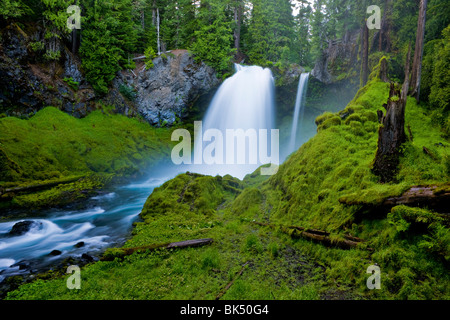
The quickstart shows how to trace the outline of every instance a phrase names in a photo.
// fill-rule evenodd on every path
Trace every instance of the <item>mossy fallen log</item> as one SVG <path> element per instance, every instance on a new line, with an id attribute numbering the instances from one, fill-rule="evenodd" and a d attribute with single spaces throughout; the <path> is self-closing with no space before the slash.
<path id="1" fill-rule="evenodd" d="M 371 202 L 365 202 L 364 199 L 355 199 L 352 197 L 340 197 L 339 202 L 346 205 L 355 205 L 360 206 L 359 212 L 365 212 L 364 217 L 381 217 L 381 215 L 385 216 L 394 207 L 400 205 L 405 205 L 413 207 L 427 208 L 448 215 L 450 212 L 449 206 L 450 200 L 450 184 L 448 184 L 421 186 L 413 186 L 399 196 L 387 197 L 377 203 Z"/>
<path id="2" fill-rule="evenodd" d="M 348 249 L 355 248 L 361 243 L 365 242 L 365 240 L 349 235 L 345 235 L 341 237 L 322 230 L 310 229 L 298 226 L 278 226 L 281 231 L 289 235 L 294 238 L 304 238 L 309 239 L 323 243 L 324 245 L 342 248 L 343 249 Z M 253 222 L 256 224 L 262 226 L 267 226 L 273 228 L 277 225 L 267 223 Z"/>
<path id="3" fill-rule="evenodd" d="M 197 239 L 171 243 L 155 244 L 147 246 L 136 247 L 130 248 L 113 248 L 106 250 L 101 259 L 103 261 L 112 261 L 117 258 L 122 259 L 127 256 L 129 256 L 137 252 L 143 252 L 155 250 L 160 249 L 178 249 L 192 247 L 198 247 L 206 245 L 213 243 L 214 240 L 210 238 L 206 239 Z"/>

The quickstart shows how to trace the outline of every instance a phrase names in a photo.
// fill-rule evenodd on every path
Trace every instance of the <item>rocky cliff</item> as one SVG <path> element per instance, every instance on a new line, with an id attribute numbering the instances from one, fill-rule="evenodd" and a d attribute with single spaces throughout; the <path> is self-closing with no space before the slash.
<path id="1" fill-rule="evenodd" d="M 348 32 L 342 39 L 336 40 L 330 40 L 327 47 L 317 61 L 314 68 L 311 73 L 311 75 L 324 84 L 329 84 L 343 80 L 347 80 L 359 76 L 360 64 L 358 61 L 358 42 L 359 32 L 356 31 L 352 33 Z"/>
<path id="2" fill-rule="evenodd" d="M 66 47 L 63 39 L 56 44 L 61 53 L 60 57 L 52 62 L 42 58 L 42 51 L 38 45 L 43 39 L 43 32 L 38 26 L 26 25 L 23 29 L 16 24 L 11 24 L 0 31 L 0 113 L 9 116 L 27 117 L 47 106 L 53 106 L 78 118 L 84 117 L 91 111 L 109 106 L 108 110 L 129 116 L 141 116 L 151 124 L 157 126 L 174 124 L 177 118 L 184 119 L 189 116 L 193 106 L 197 100 L 219 85 L 221 81 L 217 78 L 215 70 L 201 62 L 196 62 L 186 50 L 179 50 L 173 53 L 164 54 L 154 60 L 154 67 L 147 70 L 142 62 L 137 61 L 137 68 L 132 71 L 122 71 L 118 73 L 107 95 L 102 97 L 98 96 L 86 80 L 82 68 L 80 58 Z"/>
<path id="3" fill-rule="evenodd" d="M 191 54 L 185 50 L 178 50 L 161 55 L 153 60 L 154 67 L 147 69 L 143 62 L 137 63 L 137 68 L 133 71 L 122 72 L 114 85 L 117 88 L 124 87 L 133 88 L 135 95 L 134 99 L 137 110 L 150 124 L 157 126 L 166 125 L 170 126 L 174 124 L 177 119 L 186 119 L 192 111 L 192 107 L 199 98 L 214 89 L 218 87 L 221 81 L 216 75 L 216 71 L 202 62 L 196 62 Z"/>

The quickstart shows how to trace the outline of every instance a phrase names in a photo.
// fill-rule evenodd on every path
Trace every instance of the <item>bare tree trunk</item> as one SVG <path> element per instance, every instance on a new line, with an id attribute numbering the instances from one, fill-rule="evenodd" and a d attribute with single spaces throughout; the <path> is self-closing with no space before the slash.
<path id="1" fill-rule="evenodd" d="M 426 20 L 427 4 L 428 0 L 421 0 L 420 4 L 420 8 L 418 21 L 418 25 L 416 39 L 414 58 L 411 79 L 411 86 L 410 95 L 416 98 L 417 102 L 421 101 L 420 100 L 420 90 L 421 80 L 422 64 L 424 45 L 424 40 Z"/>
<path id="2" fill-rule="evenodd" d="M 77 30 L 75 27 L 72 31 L 72 35 L 71 33 L 72 39 L 72 53 L 75 54 L 76 54 L 77 48 L 78 47 L 77 44 Z"/>
<path id="3" fill-rule="evenodd" d="M 157 7 L 157 44 L 158 56 L 162 55 L 161 54 L 161 50 L 160 37 L 160 19 L 159 10 Z"/>
<path id="4" fill-rule="evenodd" d="M 365 86 L 366 85 L 368 81 L 369 69 L 368 65 L 369 49 L 369 30 L 366 23 L 365 22 L 363 27 L 362 34 L 362 58 L 361 79 L 361 87 Z"/>
<path id="5" fill-rule="evenodd" d="M 156 11 L 157 9 L 156 0 L 154 0 L 152 6 L 152 25 L 155 26 L 156 26 Z"/>
<path id="6" fill-rule="evenodd" d="M 234 32 L 236 55 L 239 55 L 240 51 L 241 28 L 242 16 L 242 5 L 241 0 L 237 0 L 236 2 L 236 6 L 234 10 L 234 19 L 236 24 L 236 28 Z"/>
<path id="7" fill-rule="evenodd" d="M 385 8 L 382 21 L 381 28 L 379 32 L 379 46 L 378 51 L 381 51 L 390 52 L 391 48 L 391 41 L 390 37 L 391 25 L 392 0 L 385 0 Z"/>

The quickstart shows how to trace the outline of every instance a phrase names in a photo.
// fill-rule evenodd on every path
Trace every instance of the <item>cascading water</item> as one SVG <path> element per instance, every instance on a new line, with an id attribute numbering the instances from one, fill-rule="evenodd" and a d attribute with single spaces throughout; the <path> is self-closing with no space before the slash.
<path id="1" fill-rule="evenodd" d="M 125 241 L 146 200 L 154 188 L 180 173 L 175 167 L 156 168 L 150 179 L 143 183 L 120 187 L 112 192 L 91 198 L 88 202 L 92 208 L 83 210 L 49 210 L 31 218 L 0 223 L 0 283 L 7 277 L 15 275 L 27 274 L 32 270 L 44 270 L 69 257 L 79 258 L 85 253 L 95 256 L 111 245 L 120 245 Z M 30 222 L 31 226 L 15 234 L 11 233 L 15 225 L 24 221 Z M 59 251 L 57 255 L 50 254 L 55 250 Z"/>
<path id="2" fill-rule="evenodd" d="M 271 147 L 271 132 L 275 124 L 274 79 L 270 70 L 257 66 L 244 66 L 235 64 L 236 73 L 225 81 L 218 90 L 210 105 L 202 123 L 202 133 L 212 130 L 222 135 L 223 139 L 219 144 L 215 141 L 217 147 L 224 149 L 229 141 L 225 141 L 227 130 L 251 130 L 258 133 L 262 130 L 267 130 L 269 145 L 266 150 L 274 151 Z M 203 154 L 204 146 L 210 144 L 203 134 L 198 134 L 195 140 L 194 154 L 197 160 L 194 164 L 202 164 L 196 170 L 200 173 L 214 175 L 218 174 L 223 175 L 228 174 L 242 179 L 247 174 L 251 173 L 262 164 L 267 164 L 260 161 L 253 163 L 249 161 L 239 164 L 237 159 L 235 164 L 231 165 L 225 160 L 230 154 L 214 154 L 213 157 Z M 247 139 L 248 150 L 255 146 Z M 246 160 L 251 158 L 247 149 Z M 216 161 L 219 155 L 222 161 Z M 206 164 L 214 162 L 213 166 Z M 199 163 L 198 158 L 202 158 Z"/>
<path id="3" fill-rule="evenodd" d="M 0 282 L 11 275 L 26 274 L 32 270 L 45 269 L 68 257 L 79 257 L 84 253 L 95 254 L 112 245 L 123 243 L 131 228 L 132 223 L 138 216 L 146 200 L 155 187 L 182 172 L 198 170 L 199 173 L 208 174 L 232 175 L 241 178 L 252 172 L 262 164 L 266 164 L 265 160 L 259 163 L 243 165 L 228 165 L 225 160 L 223 165 L 207 165 L 203 164 L 198 167 L 192 165 L 176 167 L 171 165 L 155 169 L 152 179 L 142 184 L 135 184 L 116 189 L 115 192 L 92 198 L 88 204 L 94 205 L 89 209 L 78 211 L 64 210 L 60 211 L 42 212 L 39 218 L 24 219 L 33 222 L 32 227 L 22 233 L 14 235 L 10 233 L 15 224 L 24 220 L 19 220 L 0 223 Z M 219 89 L 211 104 L 203 122 L 203 131 L 214 129 L 226 135 L 226 130 L 268 130 L 268 136 L 274 127 L 275 112 L 274 101 L 274 81 L 271 71 L 257 66 L 248 67 L 236 65 L 236 72 L 234 76 L 226 80 Z M 262 153 L 273 152 L 273 141 L 269 141 Z M 203 134 L 195 142 L 202 150 L 205 143 Z M 49 253 L 58 249 L 58 255 L 54 256 Z M 254 146 L 247 140 L 247 145 L 250 149 Z M 22 267 L 29 263 L 29 267 Z M 209 162 L 206 156 L 204 161 Z"/>
<path id="4" fill-rule="evenodd" d="M 302 73 L 300 77 L 296 101 L 294 114 L 292 128 L 291 137 L 289 147 L 289 153 L 294 152 L 297 147 L 297 137 L 298 127 L 302 125 L 304 114 L 304 108 L 305 104 L 308 85 L 309 73 Z"/>

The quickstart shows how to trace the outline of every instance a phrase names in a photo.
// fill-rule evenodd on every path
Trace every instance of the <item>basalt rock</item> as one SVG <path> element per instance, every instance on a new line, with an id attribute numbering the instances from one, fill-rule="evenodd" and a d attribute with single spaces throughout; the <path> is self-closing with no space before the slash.
<path id="1" fill-rule="evenodd" d="M 95 108 L 95 95 L 93 90 L 86 82 L 81 71 L 81 63 L 78 58 L 70 52 L 64 44 L 63 40 L 59 40 L 57 47 L 61 49 L 61 58 L 53 62 L 46 61 L 42 58 L 43 52 L 38 49 L 33 49 L 32 45 L 44 41 L 42 31 L 39 27 L 31 28 L 25 32 L 17 25 L 13 23 L 0 31 L 1 38 L 0 45 L 0 113 L 4 113 L 9 116 L 15 116 L 19 117 L 30 116 L 46 106 L 52 106 L 57 107 L 66 112 L 77 117 L 84 117 Z M 78 88 L 74 88 L 68 83 L 68 79 L 78 84 Z"/>
<path id="2" fill-rule="evenodd" d="M 318 59 L 313 70 L 312 70 L 311 75 L 320 81 L 325 84 L 329 84 L 355 77 L 359 75 L 360 64 L 358 62 L 358 45 L 357 43 L 359 31 L 352 32 L 347 32 L 342 39 L 334 40 L 330 40 L 327 48 L 323 50 L 322 54 Z"/>
<path id="3" fill-rule="evenodd" d="M 178 50 L 172 54 L 166 54 L 153 60 L 154 67 L 148 69 L 142 64 L 138 66 L 134 73 L 129 72 L 119 75 L 119 80 L 115 83 L 114 87 L 119 88 L 124 86 L 134 89 L 135 95 L 135 102 L 138 112 L 151 124 L 157 126 L 170 126 L 174 124 L 177 118 L 182 119 L 186 119 L 191 113 L 191 109 L 197 100 L 219 86 L 221 81 L 216 75 L 216 71 L 202 62 L 196 62 L 193 57 L 188 51 L 182 50 Z"/>

